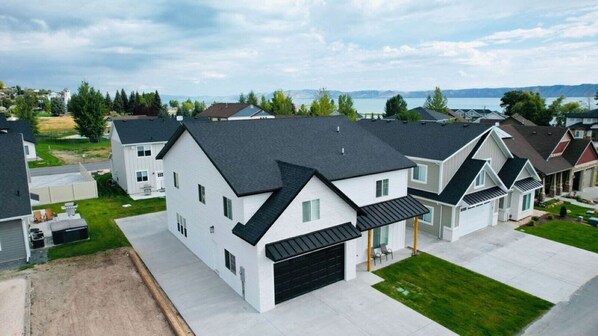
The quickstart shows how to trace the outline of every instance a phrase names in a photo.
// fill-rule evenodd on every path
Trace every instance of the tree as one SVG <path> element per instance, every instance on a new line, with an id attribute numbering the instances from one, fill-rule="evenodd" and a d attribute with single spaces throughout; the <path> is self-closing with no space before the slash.
<path id="1" fill-rule="evenodd" d="M 160 111 L 163 109 L 161 98 L 157 90 L 154 93 L 153 99 L 151 103 L 151 106 L 156 109 Z"/>
<path id="2" fill-rule="evenodd" d="M 504 108 L 505 114 L 509 115 L 518 114 L 531 121 L 539 125 L 545 126 L 549 124 L 555 112 L 554 108 L 552 109 L 547 109 L 545 105 L 545 99 L 541 97 L 539 93 L 535 93 L 528 91 L 510 91 L 505 93 L 501 99 L 501 103 L 500 106 Z"/>
<path id="3" fill-rule="evenodd" d="M 423 107 L 432 110 L 443 113 L 447 114 L 447 108 L 448 100 L 443 94 L 439 87 L 436 87 L 432 96 L 427 96 L 426 100 Z"/>
<path id="4" fill-rule="evenodd" d="M 405 115 L 407 112 L 407 104 L 403 97 L 399 93 L 397 95 L 388 99 L 385 106 L 385 117 L 391 117 L 395 116 L 397 118 L 401 115 Z"/>
<path id="5" fill-rule="evenodd" d="M 174 99 L 173 99 L 169 101 L 169 106 L 173 108 L 177 108 L 177 109 L 179 108 L 179 104 L 178 100 Z"/>
<path id="6" fill-rule="evenodd" d="M 286 96 L 282 90 L 274 91 L 273 96 L 270 102 L 270 109 L 273 115 L 290 115 L 295 113 L 295 107 L 290 96 Z"/>
<path id="7" fill-rule="evenodd" d="M 114 111 L 120 114 L 123 114 L 125 111 L 125 105 L 122 97 L 119 91 L 117 89 L 113 103 L 113 107 L 112 105 Z"/>
<path id="8" fill-rule="evenodd" d="M 344 115 L 348 117 L 348 119 L 352 121 L 356 121 L 357 119 L 357 111 L 353 106 L 353 101 L 351 96 L 343 94 L 344 95 L 339 95 L 338 100 L 338 109 L 339 113 Z"/>
<path id="9" fill-rule="evenodd" d="M 262 108 L 261 109 L 267 112 L 272 112 L 270 103 L 262 94 L 261 99 L 261 103 L 258 105 Z"/>
<path id="10" fill-rule="evenodd" d="M 41 106 L 44 112 L 51 113 L 51 105 L 50 100 L 45 97 L 42 100 Z"/>
<path id="11" fill-rule="evenodd" d="M 557 125 L 561 127 L 565 126 L 566 116 L 567 113 L 578 113 L 586 111 L 582 106 L 581 102 L 572 102 L 562 103 L 565 98 L 564 96 L 560 96 L 551 103 L 548 108 L 550 115 L 556 117 L 556 121 Z"/>
<path id="12" fill-rule="evenodd" d="M 595 95 L 594 100 L 598 101 L 598 90 L 597 90 Z M 598 105 L 598 102 L 595 104 Z"/>
<path id="13" fill-rule="evenodd" d="M 105 105 L 108 111 L 113 111 L 113 102 L 111 98 L 109 93 L 107 92 L 104 99 L 105 103 Z"/>
<path id="14" fill-rule="evenodd" d="M 27 120 L 35 133 L 38 134 L 38 125 L 37 116 L 34 112 L 34 108 L 38 107 L 39 103 L 36 96 L 34 92 L 30 90 L 27 90 L 21 95 L 16 98 L 16 106 L 14 109 L 15 114 L 19 119 L 23 120 Z"/>
<path id="15" fill-rule="evenodd" d="M 255 93 L 254 93 L 252 89 L 247 96 L 246 101 L 247 104 L 250 104 L 255 106 L 259 105 L 258 103 L 258 99 Z"/>
<path id="16" fill-rule="evenodd" d="M 329 93 L 325 88 L 321 88 L 316 97 L 313 101 L 310 107 L 310 114 L 316 116 L 327 116 L 331 114 L 335 111 L 335 105 L 334 100 L 330 98 Z"/>
<path id="17" fill-rule="evenodd" d="M 194 108 L 192 113 L 193 117 L 202 112 L 206 109 L 206 104 L 204 101 L 200 101 L 196 100 L 194 103 Z"/>
<path id="18" fill-rule="evenodd" d="M 73 115 L 74 120 L 76 124 L 76 129 L 79 131 L 80 135 L 87 137 L 92 142 L 99 142 L 105 130 L 105 125 L 106 123 L 104 118 L 106 114 L 105 100 L 101 93 L 90 86 L 88 82 L 83 81 L 79 88 L 77 93 L 73 95 L 69 103 L 69 110 Z"/>
<path id="19" fill-rule="evenodd" d="M 190 116 L 194 109 L 194 103 L 189 99 L 186 100 L 186 101 L 181 104 L 181 108 L 179 110 L 179 114 L 186 117 Z"/>
<path id="20" fill-rule="evenodd" d="M 122 88 L 120 94 L 121 97 L 123 110 L 119 113 L 127 113 L 127 112 L 129 109 L 129 101 L 127 97 L 126 93 L 124 90 L 124 88 Z"/>
<path id="21" fill-rule="evenodd" d="M 399 120 L 408 121 L 418 121 L 421 119 L 421 115 L 414 110 L 407 111 L 406 109 L 406 111 L 402 111 L 396 114 L 396 118 Z"/>
<path id="22" fill-rule="evenodd" d="M 305 116 L 309 115 L 309 110 L 305 104 L 301 104 L 301 105 L 297 112 L 298 115 L 305 115 Z"/>
<path id="23" fill-rule="evenodd" d="M 246 102 L 246 98 L 243 93 L 241 93 L 239 99 L 239 103 L 245 104 Z"/>
<path id="24" fill-rule="evenodd" d="M 53 116 L 57 116 L 62 115 L 66 113 L 66 107 L 62 98 L 58 97 L 53 97 L 51 100 L 51 113 Z"/>
<path id="25" fill-rule="evenodd" d="M 5 83 L 2 81 L 0 81 L 0 90 L 5 88 Z"/>

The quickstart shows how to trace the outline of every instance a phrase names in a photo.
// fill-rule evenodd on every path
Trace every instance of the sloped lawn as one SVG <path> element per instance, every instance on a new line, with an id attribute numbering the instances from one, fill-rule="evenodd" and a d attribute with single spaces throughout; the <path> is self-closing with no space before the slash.
<path id="1" fill-rule="evenodd" d="M 574 222 L 562 221 L 550 221 L 530 226 L 523 226 L 518 228 L 517 230 L 544 238 L 597 253 L 598 253 L 598 228 L 587 225 Z"/>
<path id="2" fill-rule="evenodd" d="M 78 206 L 77 211 L 87 222 L 90 239 L 85 241 L 70 243 L 52 247 L 48 250 L 48 256 L 51 260 L 89 254 L 110 249 L 131 245 L 113 219 L 139 215 L 166 210 L 165 199 L 157 198 L 135 201 L 128 197 L 119 187 L 109 185 L 110 173 L 96 178 L 98 182 L 98 190 L 100 197 L 96 199 L 77 201 Z M 56 213 L 65 211 L 60 209 L 64 203 L 34 207 L 38 209 L 51 208 Z M 130 207 L 122 208 L 123 204 L 130 204 Z"/>
<path id="3" fill-rule="evenodd" d="M 422 253 L 418 256 L 407 259 L 374 272 L 386 280 L 372 286 L 378 290 L 461 335 L 515 335 L 526 326 L 552 307 L 551 303 L 431 255 Z M 409 291 L 406 296 L 404 290 Z"/>

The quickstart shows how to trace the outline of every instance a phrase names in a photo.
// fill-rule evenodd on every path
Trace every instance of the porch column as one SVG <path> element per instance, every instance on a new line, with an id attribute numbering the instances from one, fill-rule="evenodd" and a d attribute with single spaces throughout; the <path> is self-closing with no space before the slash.
<path id="1" fill-rule="evenodd" d="M 417 247 L 418 230 L 419 218 L 417 217 L 415 217 L 414 226 L 414 243 L 413 247 L 412 256 L 416 256 L 418 254 Z"/>
<path id="2" fill-rule="evenodd" d="M 538 200 L 540 203 L 544 202 L 546 194 L 545 191 L 545 176 L 543 175 L 542 174 L 541 179 L 542 186 L 541 189 L 539 191 Z"/>
<path id="3" fill-rule="evenodd" d="M 368 232 L 367 252 L 367 271 L 369 272 L 371 271 L 372 243 L 372 229 L 369 229 Z"/>
<path id="4" fill-rule="evenodd" d="M 557 183 L 556 190 L 556 194 L 559 195 L 561 194 L 563 189 L 562 190 L 562 185 L 563 173 L 561 172 L 559 172 L 557 176 Z"/>
<path id="5" fill-rule="evenodd" d="M 556 180 L 557 174 L 552 174 L 550 177 L 551 181 L 550 182 L 550 187 L 549 194 L 552 198 L 553 197 L 556 195 Z"/>
<path id="6" fill-rule="evenodd" d="M 563 192 L 567 193 L 571 193 L 571 189 L 572 185 L 571 180 L 571 171 L 567 171 L 566 173 L 565 171 L 565 176 L 564 187 Z"/>

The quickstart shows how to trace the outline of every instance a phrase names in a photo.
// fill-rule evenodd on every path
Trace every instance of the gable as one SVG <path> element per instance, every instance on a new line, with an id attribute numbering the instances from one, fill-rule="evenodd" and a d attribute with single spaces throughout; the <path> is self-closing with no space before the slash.
<path id="1" fill-rule="evenodd" d="M 590 142 L 580 157 L 576 165 L 587 163 L 598 160 L 598 156 L 595 150 L 591 147 L 592 145 Z"/>
<path id="2" fill-rule="evenodd" d="M 473 157 L 475 159 L 486 160 L 490 159 L 492 169 L 496 172 L 500 171 L 500 170 L 508 158 L 512 158 L 512 155 L 500 137 L 495 133 L 497 132 L 492 131 L 491 136 L 486 137 L 483 142 L 476 152 Z"/>
<path id="3" fill-rule="evenodd" d="M 569 144 L 572 139 L 568 131 L 563 136 L 562 138 L 553 151 L 552 150 L 551 156 L 555 156 L 562 155 L 562 154 L 565 150 Z"/>

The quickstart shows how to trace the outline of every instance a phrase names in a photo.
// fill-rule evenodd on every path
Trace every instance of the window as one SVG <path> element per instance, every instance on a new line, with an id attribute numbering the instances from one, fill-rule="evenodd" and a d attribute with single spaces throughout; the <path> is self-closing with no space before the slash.
<path id="1" fill-rule="evenodd" d="M 187 237 L 187 232 L 186 219 L 178 213 L 176 214 L 177 218 L 177 229 L 180 233 L 186 237 Z"/>
<path id="2" fill-rule="evenodd" d="M 320 202 L 319 198 L 314 200 L 306 201 L 302 203 L 303 207 L 303 222 L 307 222 L 316 220 L 320 219 Z"/>
<path id="3" fill-rule="evenodd" d="M 199 184 L 198 185 L 198 191 L 199 201 L 204 204 L 205 204 L 205 187 Z"/>
<path id="4" fill-rule="evenodd" d="M 529 193 L 523 196 L 522 208 L 522 211 L 526 211 L 526 210 L 530 209 L 531 205 L 531 201 L 532 195 L 533 194 Z"/>
<path id="5" fill-rule="evenodd" d="M 179 188 L 179 180 L 178 173 L 174 172 L 173 171 L 174 187 Z"/>
<path id="6" fill-rule="evenodd" d="M 574 136 L 576 138 L 582 139 L 584 136 L 584 132 L 580 130 L 576 130 Z"/>
<path id="7" fill-rule="evenodd" d="M 224 216 L 232 220 L 233 216 L 232 211 L 232 201 L 229 199 L 225 197 L 223 197 L 223 202 Z"/>
<path id="8" fill-rule="evenodd" d="M 477 188 L 483 186 L 484 186 L 485 182 L 485 172 L 483 171 L 481 172 L 480 172 L 476 178 L 474 187 Z"/>
<path id="9" fill-rule="evenodd" d="M 389 229 L 388 224 L 387 226 L 379 227 L 374 229 L 373 234 L 372 248 L 377 248 L 381 246 L 383 244 L 388 244 L 388 237 Z"/>
<path id="10" fill-rule="evenodd" d="M 432 225 L 433 215 L 433 208 L 428 206 L 425 207 L 428 208 L 429 212 L 426 214 L 425 214 L 418 216 L 419 219 L 422 223 Z"/>
<path id="11" fill-rule="evenodd" d="M 151 156 L 151 146 L 149 145 L 144 145 L 140 146 L 137 146 L 137 153 L 138 157 L 147 157 Z"/>
<path id="12" fill-rule="evenodd" d="M 233 274 L 236 274 L 236 260 L 235 256 L 225 249 L 225 264 L 226 268 L 230 270 Z"/>
<path id="13" fill-rule="evenodd" d="M 29 146 L 27 145 L 24 146 L 25 155 L 28 156 L 30 155 Z"/>
<path id="14" fill-rule="evenodd" d="M 144 171 L 137 171 L 136 174 L 136 178 L 137 182 L 147 182 L 148 180 L 148 173 L 145 169 Z"/>
<path id="15" fill-rule="evenodd" d="M 389 180 L 387 179 L 382 179 L 384 180 L 380 180 L 376 181 L 376 197 L 388 196 L 388 188 Z"/>
<path id="16" fill-rule="evenodd" d="M 418 182 L 422 183 L 426 183 L 427 181 L 427 166 L 425 165 L 417 164 L 417 166 L 413 168 L 412 175 L 412 180 Z"/>

